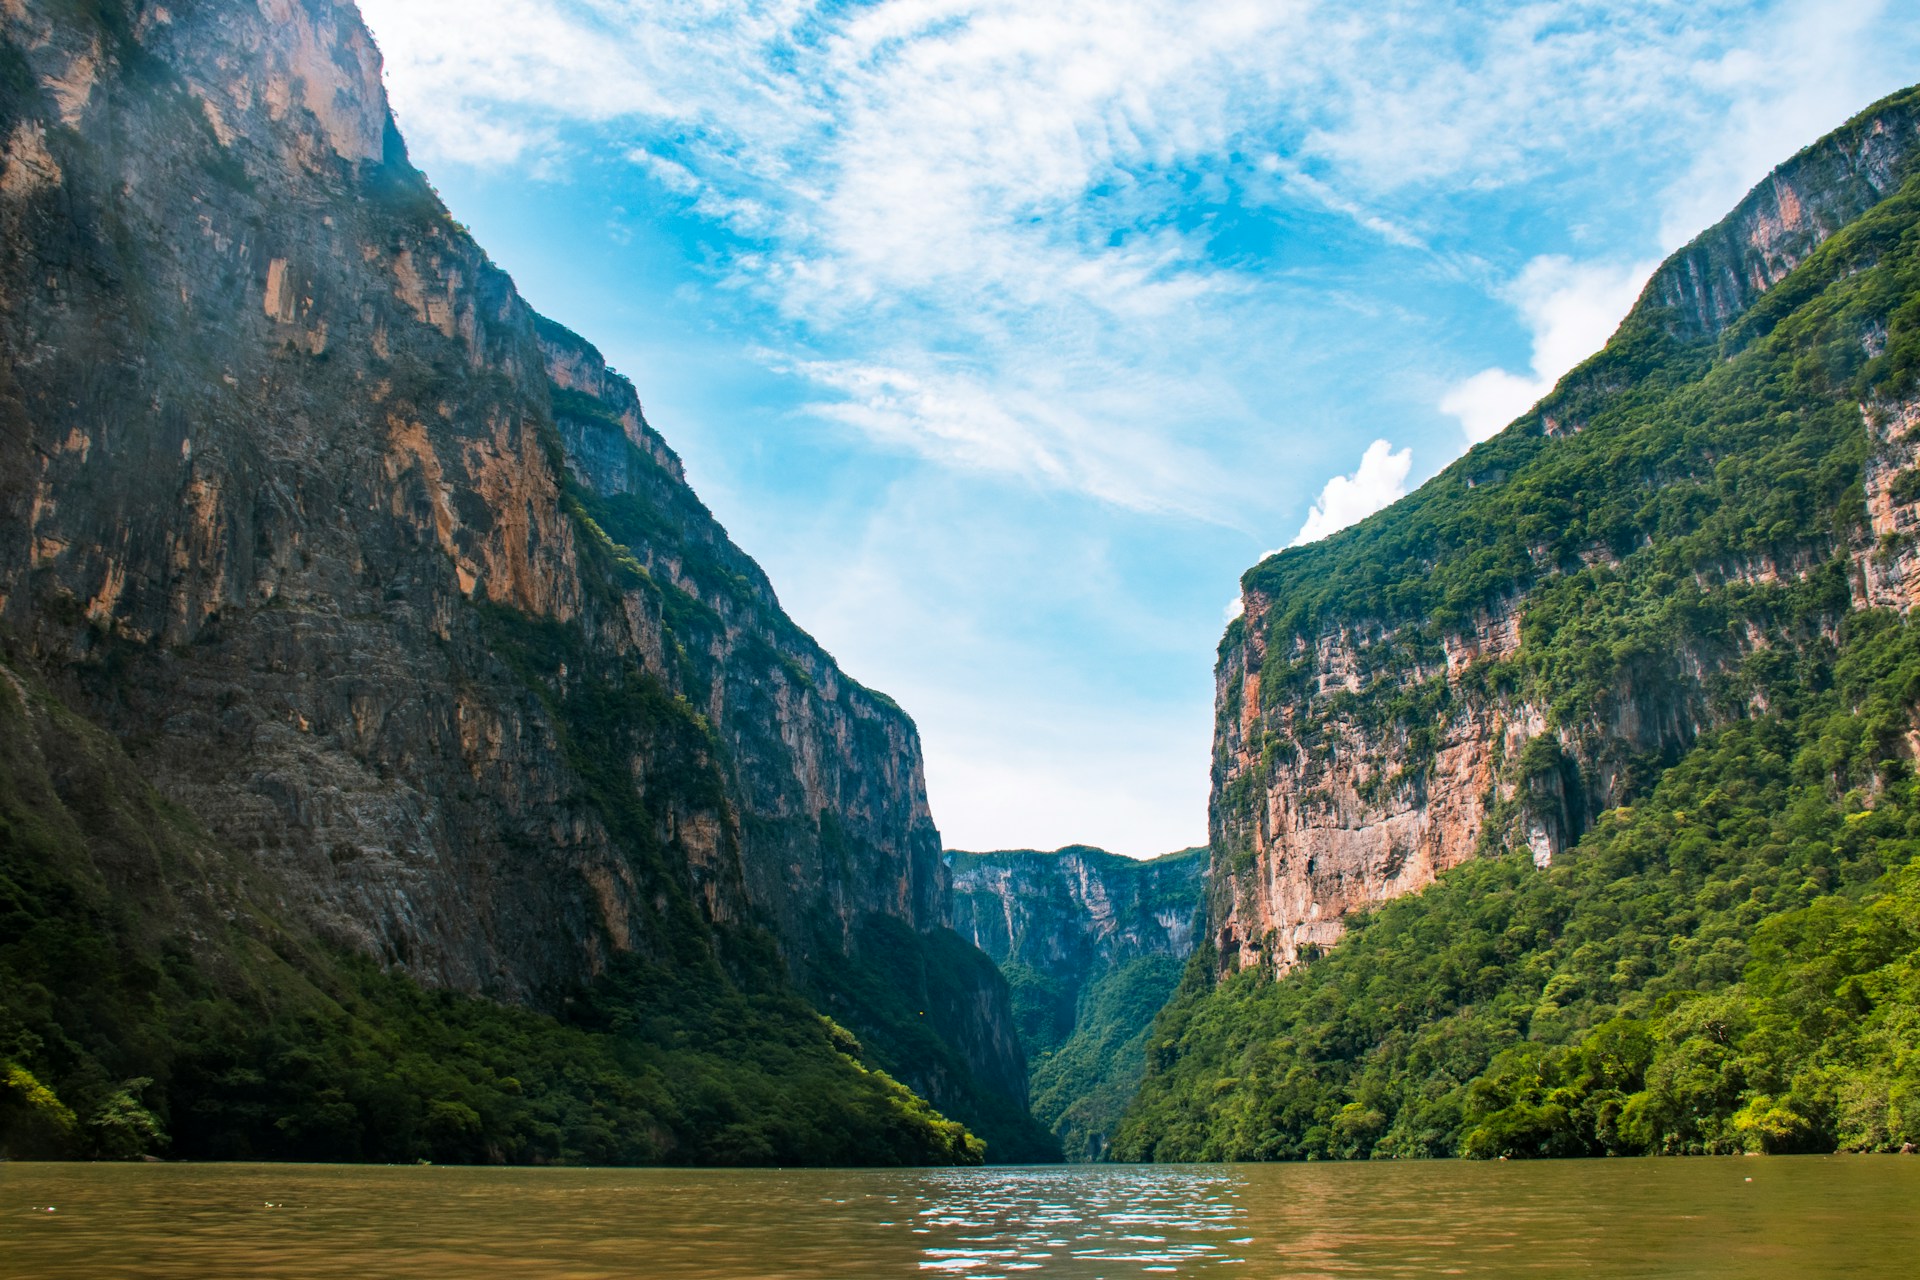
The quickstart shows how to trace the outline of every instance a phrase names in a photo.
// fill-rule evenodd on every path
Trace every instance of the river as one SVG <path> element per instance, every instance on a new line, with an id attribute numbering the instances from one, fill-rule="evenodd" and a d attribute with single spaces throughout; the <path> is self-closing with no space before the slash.
<path id="1" fill-rule="evenodd" d="M 1172 1275 L 1266 1277 L 1717 1277 L 1790 1280 L 1920 1276 L 1920 1157 L 1812 1157 L 1489 1163 L 1143 1167 L 1116 1166 L 950 1170 L 626 1170 L 328 1166 L 0 1164 L 0 1275 L 30 1277 L 645 1277 L 649 1280 L 863 1280 L 867 1277 L 1110 1278 Z"/>

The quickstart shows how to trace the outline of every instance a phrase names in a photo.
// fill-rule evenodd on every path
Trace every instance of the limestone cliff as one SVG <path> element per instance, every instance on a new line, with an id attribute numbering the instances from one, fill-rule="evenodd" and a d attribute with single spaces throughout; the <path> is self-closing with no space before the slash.
<path id="1" fill-rule="evenodd" d="M 1155 1015 L 1176 987 L 1185 963 L 1205 929 L 1201 911 L 1207 851 L 1196 848 L 1141 862 L 1080 845 L 1049 853 L 1029 850 L 951 854 L 954 927 L 996 962 L 1011 983 L 1020 1036 L 1033 1070 L 1034 1113 L 1061 1139 L 1068 1159 L 1099 1159 L 1144 1070 L 1146 1036 Z"/>
<path id="2" fill-rule="evenodd" d="M 1920 93 L 1890 98 L 1779 168 L 1727 217 L 1657 271 L 1614 343 L 1495 441 L 1478 447 L 1400 505 L 1320 545 L 1279 553 L 1243 578 L 1244 617 L 1230 626 L 1219 653 L 1211 815 L 1211 931 L 1222 962 L 1286 968 L 1338 940 L 1348 912 L 1418 889 L 1491 842 L 1529 846 L 1541 866 L 1579 837 L 1598 814 L 1632 796 L 1710 726 L 1747 711 L 1725 677 L 1759 650 L 1787 651 L 1839 623 L 1848 591 L 1817 619 L 1772 617 L 1725 602 L 1832 572 L 1836 553 L 1850 562 L 1854 601 L 1910 606 L 1920 487 L 1912 484 L 1911 404 L 1861 405 L 1873 443 L 1865 473 L 1873 541 L 1846 525 L 1808 530 L 1787 511 L 1729 555 L 1725 536 L 1697 557 L 1683 543 L 1738 473 L 1749 487 L 1797 478 L 1740 472 L 1726 443 L 1665 441 L 1640 451 L 1643 472 L 1603 476 L 1606 443 L 1580 439 L 1598 413 L 1629 420 L 1638 401 L 1754 341 L 1792 307 L 1772 290 L 1834 235 L 1902 187 L 1920 164 Z M 1662 548 L 1664 608 L 1702 607 L 1701 618 L 1671 624 L 1656 645 L 1595 631 L 1579 672 L 1542 647 L 1598 625 L 1599 600 L 1629 588 L 1608 575 L 1626 556 L 1671 536 Z M 1673 509 L 1663 526 L 1629 515 L 1643 498 L 1603 499 L 1609 486 L 1661 497 Z M 1876 357 L 1887 341 L 1884 321 L 1872 320 L 1857 336 L 1859 359 Z M 1564 455 L 1588 488 L 1542 479 L 1542 460 Z M 1480 532 L 1492 503 L 1506 501 L 1514 514 L 1493 536 Z"/>
<path id="3" fill-rule="evenodd" d="M 283 911 L 319 936 L 428 984 L 551 1009 L 623 954 L 668 959 L 690 944 L 725 951 L 738 928 L 769 928 L 802 988 L 858 958 L 876 920 L 944 947 L 947 881 L 912 722 L 894 703 L 859 686 L 783 614 L 768 580 L 704 509 L 632 390 L 584 340 L 534 314 L 410 164 L 385 104 L 378 54 L 350 2 L 283 0 L 67 5 L 9 0 L 0 11 L 0 132 L 0 627 L 69 704 L 113 733 L 151 784 L 274 877 Z M 1021 1104 L 1026 1086 L 1003 987 L 982 960 L 948 1024 L 951 1062 L 940 1077 L 916 1081 L 911 1061 L 886 1064 L 963 1114 L 979 1092 Z M 839 1013 L 864 1035 L 875 1009 L 844 1001 Z"/>
<path id="4" fill-rule="evenodd" d="M 1696 238 L 1662 265 L 1647 286 L 1641 306 L 1660 310 L 1670 326 L 1690 338 L 1718 334 L 1830 236 L 1900 186 L 1912 166 L 1916 131 L 1920 129 L 1920 104 L 1904 94 L 1884 102 L 1838 132 L 1781 164 L 1721 222 Z"/>
<path id="5" fill-rule="evenodd" d="M 1142 955 L 1188 956 L 1194 948 L 1203 849 L 1192 849 L 1149 860 L 1135 860 L 1087 846 L 1069 846 L 1056 851 L 950 852 L 954 929 L 998 963 L 1023 965 L 1077 986 L 1095 968 L 1115 966 Z"/>

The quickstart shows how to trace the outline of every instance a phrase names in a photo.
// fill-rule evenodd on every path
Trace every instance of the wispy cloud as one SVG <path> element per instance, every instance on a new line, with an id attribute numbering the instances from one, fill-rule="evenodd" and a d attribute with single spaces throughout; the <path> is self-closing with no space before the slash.
<path id="1" fill-rule="evenodd" d="M 1387 205 L 1419 208 L 1395 193 L 1440 185 L 1490 188 L 1535 177 L 1544 165 L 1657 114 L 1703 119 L 1730 95 L 1765 97 L 1739 37 L 1757 10 L 1745 0 L 1702 0 L 1681 10 L 1664 0 L 1552 0 L 1482 9 L 1409 0 L 1357 9 L 1327 0 L 1231 0 L 1199 7 L 1176 0 L 887 0 L 856 6 L 801 0 L 365 0 L 392 63 L 394 100 L 411 135 L 436 158 L 526 164 L 583 125 L 645 137 L 634 159 L 701 215 L 752 241 L 731 263 L 726 281 L 768 301 L 793 327 L 794 350 L 862 344 L 861 364 L 916 350 L 962 350 L 989 374 L 1039 348 L 1102 349 L 1120 367 L 1171 372 L 1190 360 L 1167 330 L 1200 347 L 1233 339 L 1250 281 L 1211 255 L 1208 229 L 1174 214 L 1192 203 L 1195 180 L 1312 203 L 1406 249 L 1423 247 L 1424 231 Z M 791 367 L 822 376 L 829 418 L 896 437 L 958 442 L 930 453 L 951 465 L 1017 469 L 1034 482 L 1136 502 L 1144 485 L 1114 486 L 1094 452 L 1060 447 L 1059 420 L 1093 417 L 1085 384 L 1055 385 L 1051 413 L 973 403 L 956 423 L 954 397 L 892 380 L 880 405 L 846 400 L 847 369 L 794 356 Z M 1559 335 L 1577 332 L 1546 310 L 1574 306 L 1605 282 L 1582 276 L 1542 304 L 1541 353 L 1528 372 L 1487 371 L 1448 400 L 1473 436 L 1560 368 Z M 1130 469 L 1166 484 L 1146 505 L 1177 508 L 1196 476 L 1155 470 L 1152 435 L 1165 419 L 1141 405 L 1123 443 L 1145 449 Z M 886 331 L 892 352 L 871 349 L 874 332 Z"/>
<path id="2" fill-rule="evenodd" d="M 1886 0 L 1795 0 L 1769 7 L 1768 21 L 1756 22 L 1693 66 L 1689 91 L 1677 109 L 1696 119 L 1708 107 L 1711 145 L 1693 149 L 1681 173 L 1659 194 L 1661 249 L 1674 250 L 1728 211 L 1739 197 L 1767 171 L 1865 106 L 1867 95 L 1891 90 L 1914 78 L 1911 12 Z M 1888 39 L 1888 23 L 1897 24 L 1908 37 L 1902 58 L 1901 41 Z M 1887 74 L 1905 62 L 1905 74 L 1890 82 Z"/>
<path id="3" fill-rule="evenodd" d="M 907 452 L 949 466 L 1016 477 L 1039 486 L 1069 489 L 1132 511 L 1177 513 L 1200 519 L 1217 519 L 1220 496 L 1243 485 L 1220 461 L 1174 437 L 1145 429 L 1129 415 L 1136 404 L 1173 402 L 1184 389 L 1144 374 L 1118 373 L 1105 388 L 1071 391 L 1069 383 L 1082 372 L 1071 359 L 1062 367 L 1054 357 L 1011 358 L 995 362 L 945 360 L 903 349 L 894 353 L 900 364 L 859 361 L 815 361 L 779 366 L 825 393 L 804 406 L 814 418 L 839 424 L 886 448 Z"/>

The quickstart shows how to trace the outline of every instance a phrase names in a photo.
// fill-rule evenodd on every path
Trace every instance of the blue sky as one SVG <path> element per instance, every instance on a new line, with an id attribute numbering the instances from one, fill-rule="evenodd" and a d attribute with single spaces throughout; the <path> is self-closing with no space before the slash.
<path id="1" fill-rule="evenodd" d="M 362 0 L 414 158 L 536 307 L 589 337 L 629 376 L 718 519 L 768 571 L 789 611 L 859 679 L 898 698 L 922 728 L 934 814 L 950 846 L 974 849 L 1086 842 L 1141 856 L 1205 841 L 1214 649 L 1242 572 L 1270 550 L 1334 530 L 1410 489 L 1510 418 L 1607 337 L 1657 260 L 1717 218 L 1771 167 L 1883 94 L 1920 79 L 1920 23 L 1894 2 L 1544 1 L 1535 4 L 942 0 Z"/>

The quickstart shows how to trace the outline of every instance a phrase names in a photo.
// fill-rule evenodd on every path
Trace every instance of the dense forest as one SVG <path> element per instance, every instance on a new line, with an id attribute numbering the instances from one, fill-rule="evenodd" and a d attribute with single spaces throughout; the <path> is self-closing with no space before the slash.
<path id="1" fill-rule="evenodd" d="M 1920 791 L 1904 746 L 1908 711 L 1920 698 L 1920 635 L 1884 612 L 1855 614 L 1833 655 L 1813 656 L 1789 676 L 1815 689 L 1709 737 L 1635 805 L 1614 811 L 1572 853 L 1540 872 L 1523 849 L 1465 864 L 1425 891 L 1354 919 L 1342 944 L 1279 981 L 1253 970 L 1213 984 L 1213 955 L 1201 953 L 1153 1034 L 1150 1080 L 1115 1144 L 1122 1157 L 1168 1160 L 1567 1155 L 1885 1150 L 1920 1138 Z"/>

